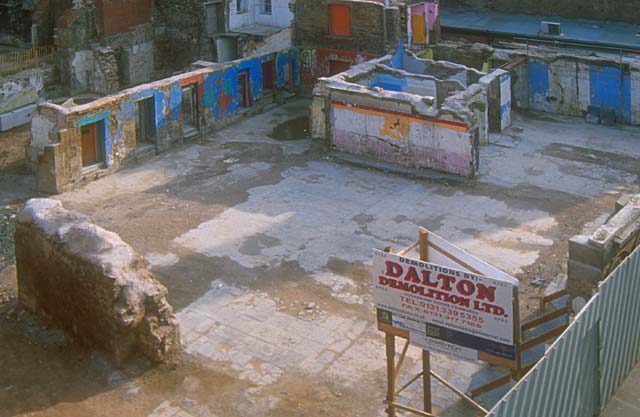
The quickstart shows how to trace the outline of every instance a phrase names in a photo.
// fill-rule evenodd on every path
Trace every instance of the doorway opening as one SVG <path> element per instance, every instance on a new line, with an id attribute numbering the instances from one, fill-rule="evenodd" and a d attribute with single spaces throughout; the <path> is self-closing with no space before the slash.
<path id="1" fill-rule="evenodd" d="M 139 147 L 144 145 L 155 144 L 155 105 L 153 97 L 141 100 L 136 103 L 137 107 L 137 113 L 138 115 L 136 129 L 136 146 Z"/>
<path id="2" fill-rule="evenodd" d="M 267 61 L 262 64 L 262 73 L 263 81 L 262 85 L 263 93 L 263 97 L 267 98 L 275 96 L 275 64 L 273 60 L 271 61 Z"/>
<path id="3" fill-rule="evenodd" d="M 283 69 L 283 75 L 284 87 L 287 91 L 292 92 L 294 91 L 294 87 L 295 77 L 293 67 L 293 62 L 288 62 L 284 68 Z"/>
<path id="4" fill-rule="evenodd" d="M 211 36 L 221 33 L 225 32 L 225 22 L 224 3 L 220 0 L 209 2 L 204 4 L 206 15 L 206 24 L 207 34 Z"/>
<path id="5" fill-rule="evenodd" d="M 184 136 L 190 136 L 197 132 L 199 128 L 199 116 L 197 100 L 197 84 L 192 84 L 182 88 L 182 100 L 181 104 L 182 118 L 182 128 Z"/>
<path id="6" fill-rule="evenodd" d="M 105 162 L 105 136 L 104 119 L 96 122 L 81 126 L 81 138 L 82 164 L 83 168 L 97 166 Z"/>
<path id="7" fill-rule="evenodd" d="M 249 70 L 245 70 L 238 73 L 238 88 L 237 101 L 239 106 L 243 108 L 249 107 L 251 102 L 250 90 L 249 79 Z"/>

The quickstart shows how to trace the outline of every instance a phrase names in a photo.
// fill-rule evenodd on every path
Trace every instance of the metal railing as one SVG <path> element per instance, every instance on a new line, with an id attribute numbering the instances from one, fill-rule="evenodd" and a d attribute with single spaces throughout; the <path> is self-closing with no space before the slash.
<path id="1" fill-rule="evenodd" d="M 493 407 L 488 416 L 493 417 L 586 417 L 596 416 L 622 383 L 640 358 L 640 303 L 636 300 L 640 294 L 640 248 L 637 248 L 599 287 L 598 291 L 580 312 L 570 326 L 551 346 L 537 365 Z"/>
<path id="2" fill-rule="evenodd" d="M 0 75 L 6 75 L 16 73 L 27 69 L 36 68 L 44 64 L 52 62 L 55 46 L 49 45 L 29 49 L 0 54 Z"/>

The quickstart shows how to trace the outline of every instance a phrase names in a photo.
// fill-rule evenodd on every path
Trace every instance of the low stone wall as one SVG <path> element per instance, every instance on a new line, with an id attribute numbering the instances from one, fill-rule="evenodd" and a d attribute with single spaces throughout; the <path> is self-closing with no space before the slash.
<path id="1" fill-rule="evenodd" d="M 510 124 L 510 80 L 507 71 L 496 70 L 488 74 L 460 65 L 423 59 L 398 51 L 398 53 L 369 61 L 329 78 L 321 78 L 315 86 L 311 111 L 311 133 L 313 138 L 323 140 L 336 151 L 368 157 L 414 169 L 431 169 L 470 178 L 476 175 L 479 162 L 479 146 L 488 142 L 489 130 L 500 131 Z"/>
<path id="2" fill-rule="evenodd" d="M 64 209 L 59 201 L 48 199 L 33 199 L 28 201 L 18 215 L 15 237 L 16 260 L 20 303 L 27 309 L 64 329 L 81 341 L 110 356 L 117 364 L 121 364 L 136 350 L 154 361 L 167 361 L 180 350 L 179 327 L 171 306 L 166 299 L 167 289 L 156 281 L 145 265 L 143 258 L 135 253 L 118 235 L 91 224 L 85 216 Z"/>
<path id="3" fill-rule="evenodd" d="M 616 213 L 603 225 L 598 228 L 591 236 L 577 235 L 570 239 L 569 246 L 568 279 L 568 288 L 573 296 L 579 296 L 589 299 L 600 281 L 604 280 L 640 243 L 640 194 L 626 199 L 616 205 Z"/>
<path id="4" fill-rule="evenodd" d="M 273 103 L 275 94 L 285 94 L 299 84 L 298 55 L 296 48 L 284 51 L 220 64 L 200 62 L 195 65 L 198 69 L 128 89 L 85 104 L 58 105 L 51 103 L 40 104 L 34 114 L 32 121 L 32 137 L 29 150 L 29 159 L 37 180 L 38 191 L 48 193 L 59 193 L 117 170 L 128 160 L 134 160 L 146 153 L 166 150 L 186 137 L 193 137 L 219 128 L 242 116 L 254 113 Z M 96 157 L 84 162 L 82 132 L 83 128 L 90 132 L 86 143 L 88 154 Z M 245 93 L 241 98 L 238 93 L 242 79 Z M 265 83 L 264 79 L 269 73 L 274 78 Z M 271 72 L 265 72 L 265 64 L 271 65 Z"/>

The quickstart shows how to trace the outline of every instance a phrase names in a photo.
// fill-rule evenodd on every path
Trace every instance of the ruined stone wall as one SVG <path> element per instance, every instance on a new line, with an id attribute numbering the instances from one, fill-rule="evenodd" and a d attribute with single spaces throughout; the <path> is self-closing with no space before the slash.
<path id="1" fill-rule="evenodd" d="M 15 239 L 17 276 L 20 302 L 24 307 L 60 327 L 79 340 L 111 357 L 118 364 L 122 364 L 132 353 L 139 352 L 155 361 L 165 361 L 176 355 L 180 349 L 179 327 L 171 306 L 166 299 L 167 291 L 146 268 L 143 258 L 115 234 L 90 223 L 85 216 L 65 210 L 59 201 L 47 199 L 34 199 L 27 202 L 17 218 Z"/>
<path id="2" fill-rule="evenodd" d="M 598 113 L 596 124 L 605 118 L 611 123 L 640 124 L 640 62 L 632 59 L 616 59 L 601 57 L 574 55 L 562 53 L 530 53 L 528 54 L 511 54 L 512 57 L 520 56 L 528 58 L 519 73 L 519 77 L 515 80 L 513 88 L 518 94 L 517 107 L 576 116 L 585 116 L 590 109 Z"/>
<path id="3" fill-rule="evenodd" d="M 152 78 L 155 69 L 154 60 L 154 28 L 146 14 L 143 0 L 130 4 L 132 17 L 121 21 L 116 13 L 108 9 L 117 6 L 108 1 L 96 2 L 88 1 L 66 11 L 64 19 L 60 19 L 55 31 L 57 52 L 56 63 L 60 80 L 67 94 L 72 95 L 88 92 L 100 94 L 110 94 L 123 87 L 148 81 Z M 137 21 L 142 23 L 133 26 Z"/>
<path id="4" fill-rule="evenodd" d="M 154 3 L 153 18 L 155 34 L 155 52 L 154 57 L 156 69 L 168 69 L 174 71 L 180 70 L 186 67 L 196 60 L 201 59 L 215 60 L 214 47 L 214 42 L 206 37 L 205 20 L 205 11 L 203 7 L 204 0 L 156 0 Z"/>
<path id="5" fill-rule="evenodd" d="M 193 86 L 196 96 L 199 130 L 203 132 L 219 127 L 241 116 L 258 111 L 269 102 L 264 99 L 262 64 L 271 60 L 275 66 L 275 84 L 279 92 L 289 88 L 285 74 L 293 71 L 292 85 L 299 86 L 298 53 L 295 48 L 287 51 L 221 64 L 210 64 L 204 68 L 128 89 L 86 104 L 59 105 L 48 103 L 40 104 L 32 119 L 32 135 L 29 154 L 39 191 L 58 193 L 118 169 L 131 158 L 137 157 L 139 146 L 150 143 L 138 137 L 139 104 L 143 99 L 151 101 L 154 151 L 163 151 L 184 138 L 188 129 L 184 116 L 182 98 L 182 88 Z M 105 158 L 90 169 L 83 169 L 81 132 L 82 126 L 95 125 L 100 140 L 97 146 Z M 251 100 L 249 107 L 242 107 L 238 97 L 238 73 L 247 71 L 249 78 L 249 92 Z"/>
<path id="6" fill-rule="evenodd" d="M 640 195 L 634 195 L 617 204 L 616 212 L 605 224 L 601 226 L 591 235 L 577 235 L 570 239 L 569 244 L 568 279 L 568 288 L 572 295 L 590 299 L 593 293 L 597 289 L 598 283 L 604 280 L 640 243 Z"/>
<path id="7" fill-rule="evenodd" d="M 96 0 L 96 5 L 98 21 L 100 22 L 99 29 L 100 34 L 105 35 L 111 35 L 119 33 L 127 32 L 135 26 L 149 22 L 151 15 L 151 0 Z"/>
<path id="8" fill-rule="evenodd" d="M 604 54 L 574 52 L 570 53 L 558 48 L 548 47 L 530 47 L 526 50 L 518 49 L 499 49 L 483 45 L 454 42 L 443 42 L 432 50 L 432 55 L 438 59 L 450 59 L 455 62 L 461 61 L 472 64 L 476 68 L 483 66 L 496 67 L 519 58 L 521 62 L 510 70 L 512 101 L 514 107 L 581 117 L 589 115 L 589 121 L 596 123 L 640 125 L 640 60 L 633 57 L 614 57 Z"/>
<path id="9" fill-rule="evenodd" d="M 319 81 L 315 88 L 311 112 L 312 122 L 312 137 L 327 141 L 329 145 L 338 151 L 371 158 L 415 169 L 432 169 L 471 178 L 476 174 L 481 130 L 487 135 L 487 90 L 491 79 L 485 79 L 466 88 L 460 81 L 435 80 L 430 76 L 418 77 L 404 71 L 395 69 L 381 72 L 382 66 L 390 64 L 394 57 L 388 56 L 352 68 L 346 72 Z M 417 95 L 410 93 L 422 82 L 425 88 L 432 90 L 431 96 Z M 460 90 L 438 102 L 438 87 L 451 93 Z M 374 81 L 373 87 L 363 88 L 362 81 L 370 78 Z M 407 89 L 392 84 L 394 79 L 407 85 Z M 376 79 L 376 74 L 384 74 L 383 83 Z M 412 79 L 413 86 L 409 86 L 407 79 Z M 456 83 L 457 88 L 452 89 L 451 83 Z"/>
<path id="10" fill-rule="evenodd" d="M 297 0 L 294 6 L 294 20 L 292 25 L 294 40 L 294 45 L 305 49 L 320 48 L 383 55 L 386 51 L 389 43 L 395 47 L 397 38 L 392 40 L 387 40 L 387 30 L 385 20 L 385 9 L 384 4 L 372 1 L 358 0 Z M 343 4 L 350 7 L 350 20 L 351 34 L 347 36 L 336 36 L 330 34 L 330 27 L 329 4 Z M 399 25 L 399 17 L 397 19 Z"/>

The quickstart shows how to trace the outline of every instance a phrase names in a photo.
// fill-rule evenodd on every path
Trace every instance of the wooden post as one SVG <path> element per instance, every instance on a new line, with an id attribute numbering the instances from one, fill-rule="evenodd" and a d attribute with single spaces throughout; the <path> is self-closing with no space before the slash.
<path id="1" fill-rule="evenodd" d="M 396 395 L 395 388 L 395 381 L 396 377 L 395 372 L 395 336 L 389 333 L 385 333 L 387 368 L 387 413 L 389 417 L 396 417 L 396 408 L 394 404 Z"/>
<path id="2" fill-rule="evenodd" d="M 424 410 L 430 414 L 432 411 L 431 382 L 430 351 L 422 350 L 423 372 L 423 396 Z M 420 259 L 423 261 L 428 261 L 428 231 L 420 226 L 419 231 L 419 245 Z"/>
<path id="3" fill-rule="evenodd" d="M 519 304 L 519 297 L 517 285 L 513 287 L 513 310 L 514 318 L 513 316 L 514 330 L 514 342 L 516 353 L 516 373 L 515 377 L 516 381 L 520 380 L 522 370 L 521 355 L 521 351 L 520 347 L 521 343 L 521 334 Z"/>
<path id="4" fill-rule="evenodd" d="M 428 351 L 422 350 L 423 372 L 423 396 L 424 410 L 430 413 L 432 412 L 431 380 L 430 354 Z"/>

